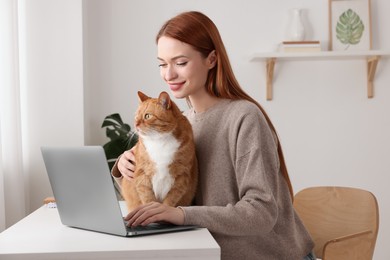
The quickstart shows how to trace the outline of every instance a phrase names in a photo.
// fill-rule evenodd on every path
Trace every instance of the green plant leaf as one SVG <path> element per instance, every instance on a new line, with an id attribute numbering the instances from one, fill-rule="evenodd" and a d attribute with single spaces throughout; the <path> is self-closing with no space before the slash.
<path id="1" fill-rule="evenodd" d="M 106 130 L 106 136 L 112 141 L 118 138 L 124 138 L 128 136 L 131 131 L 131 127 L 127 124 L 123 123 L 122 119 L 118 113 L 116 113 L 105 117 L 105 118 L 101 127 L 107 127 Z"/>
<path id="2" fill-rule="evenodd" d="M 118 138 L 118 139 L 111 141 L 107 143 L 103 146 L 107 159 L 108 164 L 110 169 L 111 170 L 117 158 L 125 151 L 126 151 L 127 145 L 127 141 L 126 139 Z"/>
<path id="3" fill-rule="evenodd" d="M 114 165 L 117 159 L 123 152 L 132 148 L 138 141 L 138 137 L 137 132 L 131 131 L 131 127 L 123 122 L 119 114 L 115 113 L 105 117 L 101 127 L 106 127 L 106 136 L 111 140 L 103 146 L 107 160 L 110 171 Z M 121 194 L 120 188 L 113 179 L 113 183 L 116 191 L 117 198 L 120 200 L 124 200 Z"/>
<path id="4" fill-rule="evenodd" d="M 116 160 L 123 152 L 132 148 L 138 141 L 138 136 L 136 132 L 132 131 L 129 125 L 124 123 L 123 122 L 119 114 L 115 113 L 106 117 L 103 122 L 102 127 L 106 127 L 106 136 L 111 140 L 103 146 L 107 159 L 110 170 L 111 170 Z"/>
<path id="5" fill-rule="evenodd" d="M 362 37 L 365 28 L 363 22 L 360 18 L 358 14 L 351 9 L 346 10 L 348 11 L 343 12 L 340 16 L 336 26 L 336 36 L 339 41 L 343 44 L 347 45 L 346 50 L 351 44 L 355 45 L 359 43 Z"/>
<path id="6" fill-rule="evenodd" d="M 110 170 L 112 169 L 112 167 L 119 156 L 125 151 L 130 149 L 137 143 L 138 139 L 138 134 L 134 133 L 129 137 L 116 139 L 105 144 L 103 147 L 106 155 Z"/>
<path id="7" fill-rule="evenodd" d="M 103 127 L 113 125 L 123 125 L 123 122 L 119 114 L 117 113 L 116 113 L 106 116 L 101 127 Z"/>

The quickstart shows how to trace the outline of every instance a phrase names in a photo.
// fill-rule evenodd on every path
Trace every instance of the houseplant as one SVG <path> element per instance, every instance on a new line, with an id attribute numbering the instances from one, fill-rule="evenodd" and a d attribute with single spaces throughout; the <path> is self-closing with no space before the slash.
<path id="1" fill-rule="evenodd" d="M 122 121 L 121 117 L 118 113 L 114 113 L 105 117 L 101 127 L 106 129 L 106 136 L 110 139 L 107 143 L 103 145 L 103 150 L 104 149 L 110 171 L 114 165 L 117 159 L 123 152 L 132 148 L 136 144 L 138 140 L 138 136 L 136 132 L 131 130 L 130 126 Z M 120 190 L 115 181 L 114 183 L 118 198 L 121 198 Z"/>

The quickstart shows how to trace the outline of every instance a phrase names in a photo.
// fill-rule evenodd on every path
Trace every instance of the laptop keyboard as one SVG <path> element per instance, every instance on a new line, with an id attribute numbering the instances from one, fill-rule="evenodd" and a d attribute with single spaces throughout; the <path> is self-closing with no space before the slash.
<path id="1" fill-rule="evenodd" d="M 154 230 L 163 229 L 175 226 L 175 225 L 167 223 L 152 223 L 146 226 L 140 226 L 132 227 L 128 227 L 126 222 L 125 221 L 128 232 L 129 231 L 139 231 L 150 230 Z"/>

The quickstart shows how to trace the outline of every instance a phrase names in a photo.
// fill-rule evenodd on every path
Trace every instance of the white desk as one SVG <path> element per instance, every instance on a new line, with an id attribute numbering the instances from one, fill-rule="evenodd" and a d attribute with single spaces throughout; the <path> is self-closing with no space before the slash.
<path id="1" fill-rule="evenodd" d="M 0 234 L 0 259 L 27 259 L 31 260 L 36 259 L 42 260 L 47 259 L 160 259 L 164 260 L 169 259 L 202 259 L 209 260 L 220 259 L 220 248 L 207 229 L 202 228 L 188 231 L 180 232 L 128 238 L 71 228 L 63 225 L 60 221 L 57 209 L 51 209 L 43 206 L 37 210 Z"/>

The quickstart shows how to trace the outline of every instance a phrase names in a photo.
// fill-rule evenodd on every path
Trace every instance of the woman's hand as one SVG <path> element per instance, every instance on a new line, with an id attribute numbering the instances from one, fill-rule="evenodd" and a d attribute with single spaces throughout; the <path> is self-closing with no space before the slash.
<path id="1" fill-rule="evenodd" d="M 128 214 L 125 218 L 126 221 L 128 221 L 128 226 L 136 226 L 140 225 L 143 226 L 147 225 L 151 223 L 163 221 L 178 225 L 184 225 L 184 212 L 181 208 L 177 208 L 165 205 L 158 202 L 152 202 L 147 204 L 140 206 Z"/>
<path id="2" fill-rule="evenodd" d="M 119 171 L 124 178 L 130 181 L 132 180 L 134 176 L 135 164 L 135 158 L 133 148 L 131 150 L 125 151 L 119 159 L 117 166 Z"/>

